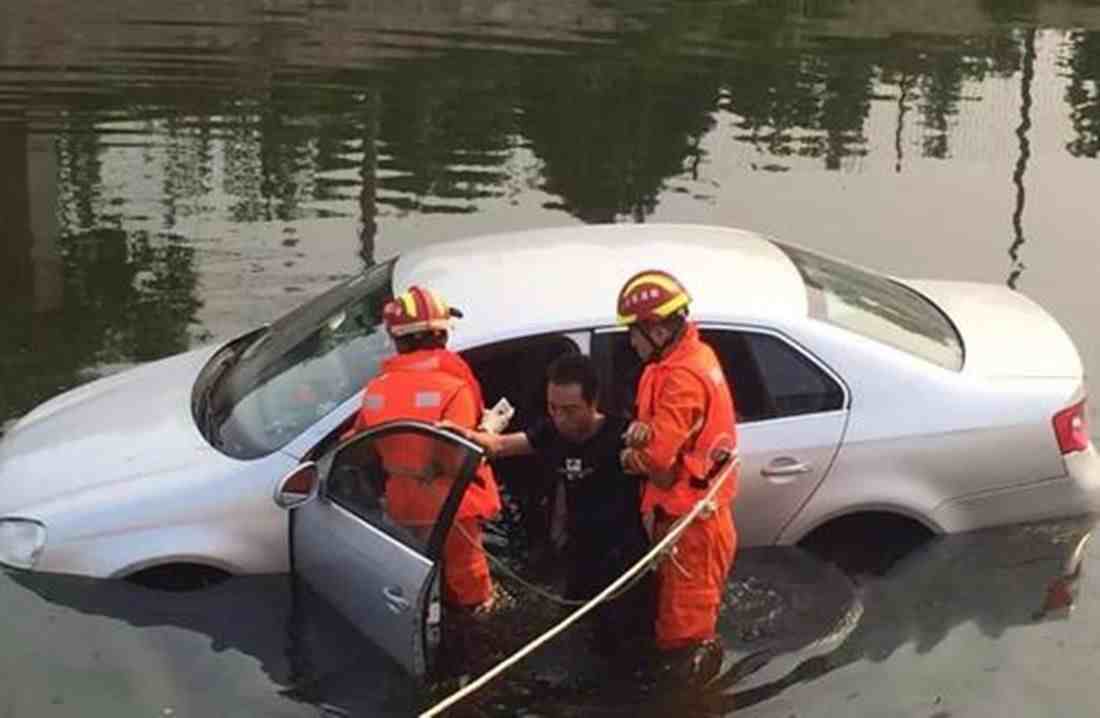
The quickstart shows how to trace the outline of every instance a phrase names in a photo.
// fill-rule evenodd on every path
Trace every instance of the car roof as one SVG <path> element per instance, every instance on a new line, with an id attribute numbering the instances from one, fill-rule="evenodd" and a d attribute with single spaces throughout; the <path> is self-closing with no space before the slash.
<path id="1" fill-rule="evenodd" d="M 614 325 L 616 296 L 627 278 L 647 268 L 669 271 L 684 284 L 693 297 L 692 316 L 702 321 L 805 317 L 808 311 L 805 287 L 796 267 L 776 245 L 761 235 L 727 227 L 669 224 L 613 224 L 563 227 L 500 233 L 426 245 L 402 255 L 396 263 L 393 282 L 396 294 L 415 284 L 435 290 L 465 315 L 455 323 L 452 340 L 458 348 L 506 337 L 576 328 Z"/>

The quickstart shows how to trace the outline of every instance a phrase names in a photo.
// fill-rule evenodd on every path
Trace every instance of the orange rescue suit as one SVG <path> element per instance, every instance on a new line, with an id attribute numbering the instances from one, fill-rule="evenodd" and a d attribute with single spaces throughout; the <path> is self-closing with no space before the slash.
<path id="1" fill-rule="evenodd" d="M 466 363 L 457 355 L 441 348 L 396 355 L 385 361 L 380 374 L 368 383 L 363 393 L 363 404 L 350 434 L 391 420 L 410 419 L 431 422 L 447 419 L 463 427 L 476 428 L 483 408 L 480 386 Z M 464 451 L 453 450 L 428 438 L 404 434 L 380 439 L 376 445 L 388 474 L 386 484 L 387 514 L 426 540 L 460 470 Z M 498 490 L 491 468 L 483 461 L 462 499 L 443 547 L 444 597 L 451 605 L 477 606 L 492 596 L 490 572 L 482 544 L 481 520 L 497 515 L 501 506 Z"/>
<path id="2" fill-rule="evenodd" d="M 673 473 L 672 485 L 664 490 L 651 481 L 646 482 L 642 502 L 642 514 L 655 513 L 655 538 L 665 534 L 677 517 L 687 514 L 710 488 L 703 480 L 713 465 L 712 452 L 716 449 L 736 450 L 737 438 L 732 390 L 712 349 L 700 338 L 697 328 L 691 323 L 666 356 L 646 367 L 639 382 L 636 405 L 636 419 L 652 427 L 652 435 L 647 445 L 639 450 L 649 473 Z M 676 545 L 675 553 L 658 566 L 657 648 L 670 650 L 713 639 L 727 576 L 732 565 L 737 541 L 732 511 L 739 476 L 735 473 L 727 479 L 715 498 L 719 508 L 709 516 L 706 511 L 684 531 Z"/>

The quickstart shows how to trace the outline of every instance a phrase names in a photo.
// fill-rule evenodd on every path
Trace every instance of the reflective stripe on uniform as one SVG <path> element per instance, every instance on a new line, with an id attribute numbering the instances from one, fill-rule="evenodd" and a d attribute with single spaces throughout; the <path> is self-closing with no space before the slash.
<path id="1" fill-rule="evenodd" d="M 437 391 L 421 391 L 414 394 L 414 407 L 421 408 L 440 407 L 442 403 L 442 394 Z"/>
<path id="2" fill-rule="evenodd" d="M 442 367 L 438 356 L 431 356 L 421 361 L 410 364 L 408 368 L 415 371 L 431 371 L 438 370 Z"/>

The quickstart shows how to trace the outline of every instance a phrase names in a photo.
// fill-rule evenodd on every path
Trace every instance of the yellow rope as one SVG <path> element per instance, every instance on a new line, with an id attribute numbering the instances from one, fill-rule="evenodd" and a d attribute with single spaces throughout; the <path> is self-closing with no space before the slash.
<path id="1" fill-rule="evenodd" d="M 714 496 L 740 463 L 740 456 L 731 455 L 703 499 L 697 502 L 690 512 L 676 521 L 665 536 L 644 556 L 600 593 L 556 625 L 462 688 L 419 715 L 419 718 L 432 718 L 478 690 L 495 678 L 565 630 L 604 601 L 638 573 L 648 568 L 651 562 L 668 549 L 691 523 L 705 510 L 711 510 Z"/>

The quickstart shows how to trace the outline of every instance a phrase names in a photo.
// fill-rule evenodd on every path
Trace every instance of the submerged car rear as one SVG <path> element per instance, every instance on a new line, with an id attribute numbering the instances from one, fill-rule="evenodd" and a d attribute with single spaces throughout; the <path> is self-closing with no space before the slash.
<path id="1" fill-rule="evenodd" d="M 1070 338 L 1051 316 L 1031 300 L 1005 287 L 970 283 L 897 280 L 797 248 L 779 245 L 803 275 L 809 302 L 809 316 L 818 333 L 832 336 L 833 349 L 822 344 L 823 357 L 852 384 L 852 409 L 843 444 L 829 478 L 785 535 L 813 528 L 814 522 L 852 511 L 885 511 L 913 518 L 938 531 L 955 532 L 1008 523 L 1091 513 L 1100 511 L 1100 466 L 1085 427 L 1086 395 L 1081 360 Z"/>
<path id="2" fill-rule="evenodd" d="M 1056 319 L 1035 302 L 1019 292 L 1001 286 L 975 283 L 915 280 L 905 282 L 941 308 L 957 327 L 967 351 L 962 373 L 1007 385 L 1024 385 L 1039 382 L 1049 386 L 1055 406 L 1050 410 L 1046 430 L 1052 447 L 1061 457 L 1067 474 L 1089 487 L 1100 482 L 1100 470 L 1089 432 L 1087 391 L 1081 358 L 1072 340 Z"/>

